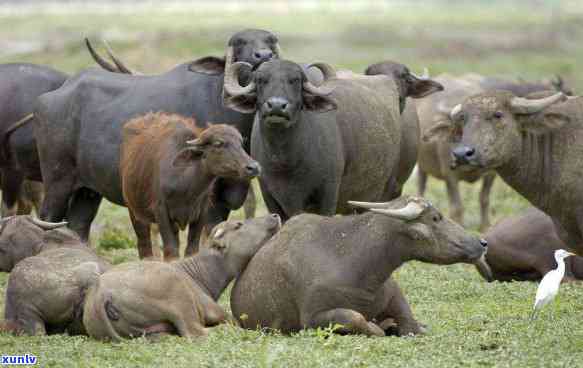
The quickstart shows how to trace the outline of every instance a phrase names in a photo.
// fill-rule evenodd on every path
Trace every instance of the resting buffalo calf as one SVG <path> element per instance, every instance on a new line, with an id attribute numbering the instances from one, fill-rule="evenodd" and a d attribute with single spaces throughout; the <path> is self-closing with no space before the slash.
<path id="1" fill-rule="evenodd" d="M 461 105 L 457 105 L 451 112 L 453 124 L 440 131 L 455 138 L 456 144 L 452 151 L 453 160 L 452 165 L 458 169 L 473 168 L 494 169 L 505 182 L 535 206 L 551 217 L 559 237 L 568 247 L 579 255 L 583 255 L 583 178 L 583 123 L 583 97 L 566 98 L 562 93 L 544 97 L 540 94 L 525 98 L 517 97 L 508 92 L 494 91 L 469 97 Z"/>
<path id="2" fill-rule="evenodd" d="M 179 257 L 179 243 L 178 230 L 189 226 L 188 242 L 185 255 L 191 255 L 198 250 L 198 240 L 196 236 L 205 224 L 204 217 L 213 183 L 219 178 L 249 180 L 259 174 L 260 169 L 259 164 L 248 156 L 242 146 L 243 140 L 241 134 L 233 127 L 221 124 L 213 125 L 203 130 L 197 126 L 194 120 L 174 114 L 158 113 L 151 113 L 132 120 L 125 125 L 121 150 L 121 165 L 120 169 L 124 199 L 129 211 L 133 226 L 138 238 L 139 258 L 152 257 L 152 246 L 150 236 L 150 225 L 154 223 L 158 224 L 164 245 L 164 259 L 168 261 Z"/>
<path id="3" fill-rule="evenodd" d="M 81 320 L 85 290 L 97 279 L 98 275 L 110 267 L 109 263 L 103 260 L 95 254 L 93 250 L 83 245 L 77 235 L 70 231 L 61 231 L 53 230 L 45 240 L 45 246 L 57 248 L 43 251 L 36 255 L 22 260 L 14 268 L 9 276 L 6 293 L 5 320 L 0 330 L 7 330 L 16 333 L 24 333 L 30 335 L 40 335 L 67 332 L 71 334 L 86 334 Z M 61 246 L 67 243 L 71 246 Z"/>
<path id="4" fill-rule="evenodd" d="M 272 60 L 261 65 L 252 73 L 250 83 L 245 86 L 238 84 L 242 71 L 248 73 L 252 66 L 237 62 L 226 75 L 225 89 L 230 95 L 226 105 L 241 112 L 255 112 L 256 116 L 251 139 L 251 155 L 262 165 L 262 174 L 259 180 L 264 200 L 269 210 L 280 214 L 284 220 L 303 212 L 312 212 L 324 215 L 351 212 L 345 202 L 351 198 L 362 200 L 380 200 L 395 197 L 401 137 L 401 130 L 397 88 L 394 79 L 383 75 L 370 76 L 356 75 L 352 78 L 337 78 L 334 70 L 325 63 L 313 64 L 325 75 L 323 84 L 316 86 L 309 81 L 300 65 L 287 60 Z"/>
<path id="5" fill-rule="evenodd" d="M 234 286 L 231 297 L 232 313 L 245 328 L 273 328 L 288 333 L 305 328 L 315 328 L 338 324 L 343 326 L 338 332 L 382 336 L 396 324 L 398 335 L 421 333 L 421 327 L 414 319 L 409 306 L 394 281 L 390 279 L 392 272 L 405 262 L 413 260 L 442 264 L 461 262 L 474 263 L 484 255 L 486 243 L 467 232 L 459 225 L 445 217 L 425 199 L 403 197 L 388 203 L 351 202 L 354 206 L 371 208 L 371 212 L 359 215 L 340 217 L 325 217 L 309 214 L 303 214 L 290 219 L 278 234 L 271 239 L 253 258 Z"/>
<path id="6" fill-rule="evenodd" d="M 66 238 L 74 237 L 73 233 L 68 230 L 63 228 L 68 223 L 50 223 L 42 221 L 28 215 L 7 217 L 0 220 L 0 272 L 9 272 L 23 259 L 36 255 L 44 250 L 50 249 L 56 245 L 63 245 L 51 236 L 60 233 L 65 233 L 62 235 Z"/>
<path id="7" fill-rule="evenodd" d="M 488 251 L 486 255 L 486 260 L 491 270 L 491 275 L 494 280 L 505 281 L 538 281 L 548 272 L 557 267 L 554 255 L 554 250 L 566 248 L 564 244 L 557 235 L 551 218 L 536 208 L 531 208 L 521 215 L 505 218 L 492 227 L 484 236 L 488 243 Z M 583 257 L 576 256 L 565 259 L 565 279 L 583 279 Z M 485 278 L 490 281 L 490 275 L 486 274 Z M 483 270 L 477 265 L 478 270 L 483 274 Z"/>
<path id="8" fill-rule="evenodd" d="M 93 69 L 85 70 L 72 77 L 60 88 L 39 97 L 34 105 L 35 121 L 34 129 L 41 162 L 41 170 L 46 192 L 41 215 L 44 220 L 57 221 L 67 217 L 70 227 L 79 233 L 82 239 L 88 239 L 91 224 L 103 197 L 119 205 L 124 205 L 120 169 L 120 151 L 123 127 L 128 120 L 152 111 L 163 111 L 191 117 L 202 123 L 217 121 L 227 122 L 237 128 L 245 139 L 249 137 L 253 120 L 253 114 L 241 114 L 225 107 L 222 101 L 224 74 L 234 62 L 243 61 L 255 66 L 279 55 L 278 39 L 270 32 L 259 30 L 244 30 L 233 35 L 229 41 L 223 58 L 207 56 L 192 62 L 184 63 L 163 74 L 148 76 L 125 75 Z M 213 204 L 209 210 L 210 227 L 226 218 L 230 210 L 242 206 L 249 187 L 248 181 L 218 179 L 213 187 Z"/>
<path id="9" fill-rule="evenodd" d="M 242 272 L 251 258 L 280 227 L 281 221 L 277 215 L 269 215 L 264 217 L 242 221 L 230 221 L 219 224 L 213 230 L 210 237 L 210 245 L 191 258 L 169 264 L 160 262 L 133 262 L 116 266 L 100 276 L 99 281 L 89 290 L 85 303 L 83 321 L 89 335 L 98 339 L 120 340 L 126 338 L 165 333 L 176 334 L 185 337 L 205 336 L 209 327 L 225 322 L 230 318 L 216 301 L 228 284 Z"/>

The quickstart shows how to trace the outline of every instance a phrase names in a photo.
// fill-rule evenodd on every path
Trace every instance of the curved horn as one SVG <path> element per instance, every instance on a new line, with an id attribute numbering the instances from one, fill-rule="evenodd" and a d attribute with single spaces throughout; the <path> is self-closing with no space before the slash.
<path id="1" fill-rule="evenodd" d="M 279 57 L 277 58 L 281 58 L 282 51 L 280 46 L 279 43 L 280 42 L 277 42 L 274 47 L 275 49 L 275 54 Z"/>
<path id="2" fill-rule="evenodd" d="M 43 221 L 34 217 L 30 217 L 30 221 L 44 230 L 51 230 L 66 226 L 69 222 L 62 222 L 56 223 Z"/>
<path id="3" fill-rule="evenodd" d="M 352 206 L 370 209 L 378 208 L 377 209 L 387 208 L 390 202 L 369 202 L 351 201 L 346 202 Z"/>
<path id="4" fill-rule="evenodd" d="M 491 269 L 486 260 L 485 253 L 474 263 L 476 268 L 480 274 L 486 281 L 490 282 L 494 281 L 493 274 Z"/>
<path id="5" fill-rule="evenodd" d="M 323 76 L 323 80 L 321 85 L 317 87 L 307 80 L 307 78 L 302 87 L 308 92 L 315 95 L 329 95 L 335 88 L 331 86 L 324 86 L 328 80 L 338 77 L 334 68 L 328 64 L 321 62 L 316 62 L 308 65 L 306 69 L 313 67 L 317 68 L 322 72 Z"/>
<path id="6" fill-rule="evenodd" d="M 106 48 L 106 52 L 117 67 L 119 72 L 132 75 L 138 74 L 140 74 L 133 71 L 124 65 L 114 54 L 111 48 L 106 40 L 102 40 Z"/>
<path id="7" fill-rule="evenodd" d="M 252 80 L 248 85 L 244 87 L 240 85 L 238 77 L 239 71 L 242 67 L 245 67 L 252 71 L 252 65 L 248 63 L 244 62 L 236 62 L 231 65 L 228 70 L 225 68 L 225 75 L 224 88 L 227 93 L 232 96 L 238 96 L 248 94 L 254 91 L 256 86 L 254 81 Z"/>
<path id="8" fill-rule="evenodd" d="M 189 145 L 197 146 L 201 144 L 202 142 L 200 138 L 195 138 L 197 139 L 190 140 L 186 142 Z"/>
<path id="9" fill-rule="evenodd" d="M 564 98 L 564 94 L 561 92 L 559 92 L 549 97 L 538 99 L 529 99 L 518 97 L 513 97 L 510 101 L 510 105 L 513 112 L 519 114 L 528 114 L 537 113 L 543 110 Z"/>
<path id="10" fill-rule="evenodd" d="M 382 209 L 374 208 L 370 211 L 382 214 L 399 219 L 407 221 L 413 220 L 419 217 L 425 208 L 421 205 L 414 201 L 410 201 L 406 206 L 400 209 Z"/>
<path id="11" fill-rule="evenodd" d="M 107 61 L 100 56 L 95 50 L 91 44 L 88 38 L 85 38 L 85 43 L 88 50 L 95 62 L 99 65 L 104 69 L 108 71 L 116 73 L 117 72 L 118 72 L 117 68 Z"/>
<path id="12" fill-rule="evenodd" d="M 455 121 L 456 116 L 460 113 L 462 109 L 462 105 L 460 104 L 459 104 L 452 108 L 450 113 L 449 114 L 451 120 L 454 121 Z"/>

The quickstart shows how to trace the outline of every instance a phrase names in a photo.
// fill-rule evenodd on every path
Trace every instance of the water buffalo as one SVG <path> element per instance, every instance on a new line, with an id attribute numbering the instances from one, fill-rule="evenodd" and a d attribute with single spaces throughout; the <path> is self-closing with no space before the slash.
<path id="1" fill-rule="evenodd" d="M 418 175 L 418 195 L 423 196 L 425 192 L 428 176 L 443 180 L 446 185 L 449 202 L 449 212 L 452 219 L 463 225 L 463 206 L 459 189 L 459 182 L 464 181 L 472 183 L 482 179 L 482 187 L 480 195 L 481 223 L 479 228 L 483 231 L 490 226 L 489 211 L 489 197 L 495 177 L 495 173 L 477 169 L 464 171 L 455 171 L 450 168 L 450 154 L 451 142 L 446 139 L 437 139 L 426 141 L 422 139 L 419 146 Z M 444 92 L 429 97 L 418 102 L 417 105 L 422 135 L 444 124 L 449 124 L 449 114 L 451 108 L 468 96 L 484 91 L 479 82 L 483 77 L 472 74 L 458 77 L 443 75 L 438 76 L 434 78 L 446 88 Z"/>
<path id="2" fill-rule="evenodd" d="M 285 220 L 302 212 L 312 212 L 325 215 L 351 212 L 346 202 L 350 197 L 362 200 L 378 200 L 391 198 L 395 193 L 401 138 L 401 129 L 397 87 L 393 79 L 384 75 L 368 76 L 354 74 L 354 78 L 336 78 L 334 70 L 326 63 L 313 64 L 323 72 L 324 84 L 317 86 L 311 83 L 300 65 L 286 60 L 272 60 L 261 65 L 252 74 L 250 83 L 244 87 L 239 84 L 240 70 L 247 74 L 252 67 L 244 63 L 235 63 L 226 77 L 225 88 L 229 93 L 227 105 L 241 112 L 256 112 L 251 141 L 251 155 L 262 165 L 262 174 L 259 180 L 264 200 L 269 210 L 279 214 Z"/>
<path id="3" fill-rule="evenodd" d="M 443 91 L 443 85 L 435 80 L 429 78 L 427 73 L 419 77 L 412 73 L 405 65 L 392 61 L 383 61 L 383 62 L 372 64 L 365 69 L 364 75 L 385 75 L 394 79 L 397 86 L 399 97 L 399 106 L 401 114 L 401 147 L 396 178 L 397 186 L 395 194 L 395 198 L 401 195 L 403 186 L 410 176 L 414 168 L 417 163 L 418 157 L 420 134 L 420 124 L 417 109 L 417 102 L 413 100 L 426 97 L 436 92 Z"/>
<path id="4" fill-rule="evenodd" d="M 343 325 L 337 332 L 381 336 L 385 336 L 385 329 L 396 327 L 399 335 L 415 334 L 421 332 L 421 327 L 413 317 L 409 306 L 391 277 L 392 272 L 405 262 L 413 259 L 440 264 L 463 262 L 473 263 L 484 255 L 486 243 L 465 231 L 461 226 L 446 218 L 425 199 L 402 197 L 389 203 L 374 203 L 352 202 L 355 206 L 371 208 L 371 212 L 352 216 L 330 217 L 308 214 L 295 216 L 253 257 L 246 269 L 236 282 L 231 295 L 231 305 L 234 317 L 246 328 L 268 327 L 288 333 L 305 328 L 326 327 L 337 324 Z"/>
<path id="5" fill-rule="evenodd" d="M 84 245 L 76 234 L 70 231 L 52 232 L 51 239 L 58 244 L 52 245 L 45 240 L 46 246 L 56 249 L 43 250 L 38 254 L 20 261 L 14 268 L 9 277 L 6 291 L 5 320 L 0 329 L 18 333 L 24 333 L 30 335 L 41 335 L 66 332 L 73 334 L 86 334 L 82 322 L 82 313 L 85 290 L 97 279 L 98 275 L 110 267 L 109 263 L 103 260 L 95 254 L 93 250 Z M 59 246 L 69 242 L 71 246 Z"/>
<path id="6" fill-rule="evenodd" d="M 46 194 L 41 213 L 42 219 L 54 221 L 67 217 L 70 227 L 78 232 L 83 239 L 87 239 L 92 221 L 103 197 L 117 204 L 124 205 L 119 169 L 120 151 L 123 124 L 132 118 L 153 111 L 163 111 L 195 118 L 198 122 L 221 121 L 234 125 L 246 139 L 250 136 L 253 114 L 242 114 L 227 108 L 222 104 L 224 72 L 229 70 L 233 62 L 244 61 L 255 67 L 265 61 L 277 56 L 279 51 L 277 39 L 271 32 L 256 30 L 246 30 L 237 33 L 229 40 L 225 58 L 204 57 L 193 62 L 182 64 L 161 75 L 147 76 L 126 75 L 93 69 L 83 71 L 71 78 L 58 90 L 40 96 L 35 106 L 35 130 Z M 214 201 L 208 217 L 211 226 L 227 217 L 230 209 L 241 207 L 248 189 L 248 181 L 220 179 L 216 181 L 213 191 Z"/>
<path id="7" fill-rule="evenodd" d="M 434 135 L 452 135 L 457 143 L 452 152 L 452 165 L 460 170 L 474 167 L 495 170 L 505 182 L 538 208 L 551 217 L 559 237 L 565 244 L 579 255 L 583 255 L 583 192 L 583 178 L 580 174 L 583 170 L 583 127 L 583 99 L 579 97 L 567 98 L 560 92 L 553 95 L 542 93 L 522 99 L 504 91 L 493 91 L 469 97 L 461 104 L 453 108 L 451 113 L 454 124 L 433 132 Z"/>
<path id="8" fill-rule="evenodd" d="M 0 169 L 2 197 L 2 203 L 1 216 L 7 216 L 30 213 L 30 207 L 25 203 L 28 199 L 23 179 L 27 178 L 38 182 L 42 180 L 35 141 L 31 122 L 34 118 L 31 114 L 35 99 L 42 94 L 59 88 L 66 81 L 67 75 L 58 71 L 45 66 L 23 63 L 0 64 Z M 38 187 L 38 183 L 32 185 Z"/>
<path id="9" fill-rule="evenodd" d="M 489 270 L 485 276 L 486 280 L 513 281 L 539 281 L 548 272 L 557 267 L 554 256 L 555 250 L 565 248 L 564 244 L 557 235 L 551 218 L 536 208 L 531 208 L 520 215 L 503 219 L 491 228 L 484 236 L 488 243 L 488 251 L 486 255 L 486 259 Z M 576 256 L 565 259 L 566 268 L 565 279 L 583 279 L 583 257 Z M 483 274 L 482 269 L 477 265 L 479 271 Z"/>
<path id="10" fill-rule="evenodd" d="M 203 130 L 197 126 L 195 120 L 174 114 L 160 113 L 151 113 L 133 119 L 124 126 L 120 168 L 124 200 L 129 210 L 131 220 L 138 239 L 138 249 L 140 258 L 153 257 L 150 235 L 150 224 L 158 223 L 164 246 L 164 260 L 168 261 L 179 257 L 179 243 L 178 230 L 189 226 L 189 235 L 185 255 L 189 256 L 198 250 L 198 240 L 196 236 L 204 225 L 204 217 L 209 201 L 209 193 L 215 180 L 222 178 L 248 180 L 259 174 L 259 164 L 250 158 L 244 150 L 241 134 L 234 128 L 228 125 L 214 124 Z"/>
<path id="11" fill-rule="evenodd" d="M 18 215 L 0 219 L 0 272 L 10 272 L 18 262 L 24 259 L 35 255 L 51 247 L 47 243 L 54 244 L 59 242 L 51 240 L 53 232 L 71 232 L 67 229 L 60 229 L 66 225 L 66 222 L 56 223 L 50 223 L 39 220 L 29 215 Z M 74 236 L 70 233 L 69 237 Z"/>
<path id="12" fill-rule="evenodd" d="M 94 338 L 118 340 L 125 338 L 171 333 L 186 337 L 206 336 L 208 328 L 232 319 L 216 301 L 223 291 L 233 279 L 239 276 L 253 256 L 281 226 L 279 215 L 269 215 L 264 217 L 242 221 L 232 221 L 221 223 L 214 228 L 210 236 L 210 245 L 191 258 L 169 264 L 160 262 L 133 262 L 116 266 L 100 276 L 98 281 L 88 291 L 84 309 L 83 321 L 88 333 Z"/>

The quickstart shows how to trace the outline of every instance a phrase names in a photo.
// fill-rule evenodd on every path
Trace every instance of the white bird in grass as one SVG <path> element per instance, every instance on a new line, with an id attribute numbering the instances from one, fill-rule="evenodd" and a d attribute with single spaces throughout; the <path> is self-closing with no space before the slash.
<path id="1" fill-rule="evenodd" d="M 544 275 L 538 287 L 533 308 L 533 311 L 531 315 L 531 320 L 534 319 L 542 307 L 550 302 L 554 299 L 558 292 L 561 281 L 564 278 L 565 268 L 564 258 L 571 256 L 575 254 L 562 249 L 555 250 L 554 256 L 558 266 Z"/>

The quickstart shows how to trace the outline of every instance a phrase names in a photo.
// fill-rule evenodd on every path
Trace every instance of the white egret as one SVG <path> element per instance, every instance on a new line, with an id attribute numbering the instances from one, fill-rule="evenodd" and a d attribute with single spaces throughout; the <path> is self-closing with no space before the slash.
<path id="1" fill-rule="evenodd" d="M 562 249 L 555 250 L 554 256 L 557 263 L 557 268 L 552 270 L 545 274 L 540 283 L 537 290 L 533 311 L 531 315 L 531 320 L 534 319 L 542 307 L 550 302 L 554 299 L 558 292 L 561 281 L 564 278 L 565 268 L 564 258 L 575 254 Z"/>

